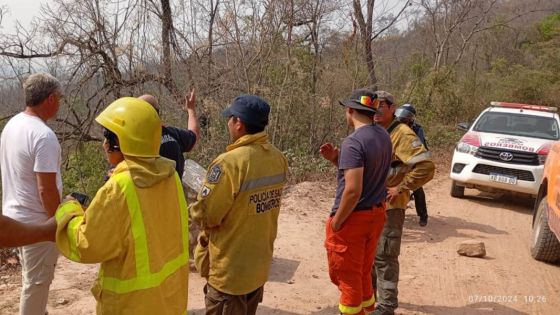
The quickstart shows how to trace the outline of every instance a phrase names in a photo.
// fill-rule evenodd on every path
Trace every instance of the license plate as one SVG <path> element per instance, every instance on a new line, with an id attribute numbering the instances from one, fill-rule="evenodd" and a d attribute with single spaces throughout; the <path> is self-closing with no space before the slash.
<path id="1" fill-rule="evenodd" d="M 517 178 L 514 176 L 509 176 L 500 174 L 492 173 L 489 175 L 491 181 L 513 185 L 515 185 L 517 182 Z"/>

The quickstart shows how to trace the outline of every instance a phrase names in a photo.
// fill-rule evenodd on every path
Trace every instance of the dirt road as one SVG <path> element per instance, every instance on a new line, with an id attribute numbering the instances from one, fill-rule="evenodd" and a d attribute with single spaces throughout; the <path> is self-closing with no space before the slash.
<path id="1" fill-rule="evenodd" d="M 560 266 L 550 265 L 535 261 L 530 256 L 528 249 L 530 240 L 531 208 L 530 200 L 487 195 L 467 190 L 467 198 L 460 200 L 449 197 L 450 182 L 447 178 L 446 169 L 442 169 L 426 188 L 430 218 L 428 226 L 424 228 L 418 226 L 414 208 L 407 211 L 401 259 L 400 307 L 396 314 L 439 314 L 443 315 L 474 314 L 558 314 L 560 307 Z M 324 223 L 333 198 L 334 182 L 304 182 L 289 188 L 283 205 L 273 265 L 263 304 L 259 309 L 259 314 L 337 314 L 337 290 L 329 281 L 323 244 L 324 236 Z M 94 314 L 94 302 L 88 291 L 98 267 L 75 264 L 61 258 L 52 288 L 49 303 L 50 314 Z M 18 310 L 19 274 L 0 274 L 0 314 L 14 314 Z M 487 258 L 469 258 L 456 255 L 456 243 L 469 238 L 486 242 Z M 203 314 L 202 280 L 195 274 L 190 275 L 189 314 Z"/>

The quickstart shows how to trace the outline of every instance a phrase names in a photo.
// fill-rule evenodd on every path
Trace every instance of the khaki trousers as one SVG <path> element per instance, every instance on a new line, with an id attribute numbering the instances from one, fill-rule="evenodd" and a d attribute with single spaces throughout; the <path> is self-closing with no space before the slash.
<path id="1" fill-rule="evenodd" d="M 262 302 L 264 290 L 263 286 L 250 293 L 243 295 L 230 295 L 219 291 L 215 289 L 208 284 L 206 284 L 204 288 L 206 309 L 206 315 L 255 315 L 259 303 Z"/>
<path id="2" fill-rule="evenodd" d="M 390 313 L 398 307 L 398 286 L 400 267 L 398 258 L 399 258 L 405 215 L 405 210 L 396 208 L 387 210 L 387 217 L 378 245 L 374 265 L 372 269 L 372 276 L 374 288 L 376 288 L 377 296 L 377 300 L 380 306 L 385 309 Z"/>
<path id="3" fill-rule="evenodd" d="M 22 289 L 20 297 L 20 315 L 39 315 L 46 314 L 46 308 L 48 297 L 49 288 L 54 276 L 55 268 L 59 253 L 55 243 L 53 242 L 42 242 L 19 248 L 19 255 L 22 268 Z"/>

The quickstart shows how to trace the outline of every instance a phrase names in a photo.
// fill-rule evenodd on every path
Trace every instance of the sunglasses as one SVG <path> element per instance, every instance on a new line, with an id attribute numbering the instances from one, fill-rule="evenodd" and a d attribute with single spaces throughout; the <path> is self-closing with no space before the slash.
<path id="1" fill-rule="evenodd" d="M 377 110 L 379 106 L 379 100 L 377 97 L 373 98 L 369 96 L 361 96 L 359 100 L 353 100 L 364 106 Z"/>

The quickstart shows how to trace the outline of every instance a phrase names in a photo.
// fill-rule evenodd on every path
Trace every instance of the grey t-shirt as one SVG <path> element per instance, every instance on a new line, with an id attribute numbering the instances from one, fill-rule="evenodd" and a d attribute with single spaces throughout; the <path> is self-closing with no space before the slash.
<path id="1" fill-rule="evenodd" d="M 341 198 L 345 187 L 344 170 L 356 168 L 364 167 L 362 192 L 357 205 L 354 210 L 365 210 L 369 209 L 385 200 L 386 196 L 386 186 L 385 184 L 390 164 L 392 152 L 392 147 L 389 135 L 384 128 L 376 124 L 372 124 L 356 129 L 353 133 L 346 137 L 342 143 L 339 155 L 337 179 L 338 183 L 336 193 L 335 201 L 330 215 L 334 215 L 339 207 Z"/>

